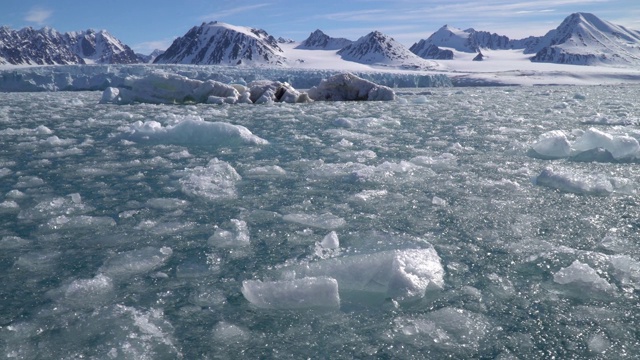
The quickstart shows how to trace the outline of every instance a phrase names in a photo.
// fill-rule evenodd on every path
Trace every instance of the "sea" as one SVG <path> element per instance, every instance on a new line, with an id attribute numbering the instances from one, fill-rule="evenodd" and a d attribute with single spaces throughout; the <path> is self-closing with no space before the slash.
<path id="1" fill-rule="evenodd" d="M 564 86 L 397 88 L 394 102 L 317 102 L 304 104 L 212 105 L 100 104 L 101 91 L 0 93 L 0 354 L 7 359 L 637 359 L 640 355 L 640 208 L 637 191 L 640 177 L 638 156 L 611 157 L 612 150 L 597 146 L 602 156 L 540 156 L 531 149 L 551 132 L 557 141 L 545 150 L 561 154 L 556 145 L 572 146 L 596 135 L 606 143 L 635 146 L 640 138 L 640 86 Z"/>

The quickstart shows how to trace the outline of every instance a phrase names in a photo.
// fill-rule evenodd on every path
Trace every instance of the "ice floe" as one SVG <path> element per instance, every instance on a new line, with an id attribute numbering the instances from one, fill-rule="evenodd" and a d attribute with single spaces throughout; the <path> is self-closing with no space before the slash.
<path id="1" fill-rule="evenodd" d="M 529 152 L 529 156 L 547 160 L 569 158 L 570 160 L 584 162 L 636 162 L 640 156 L 640 145 L 637 139 L 628 135 L 615 135 L 604 132 L 595 128 L 589 128 L 580 135 L 572 142 L 569 141 L 566 134 L 562 131 L 556 130 L 545 133 L 541 135 L 538 141 L 531 145 Z"/>
<path id="2" fill-rule="evenodd" d="M 250 130 L 243 126 L 222 122 L 215 122 L 205 121 L 199 117 L 187 117 L 176 124 L 164 126 L 159 122 L 151 120 L 143 122 L 138 121 L 122 129 L 124 133 L 122 136 L 131 141 L 159 143 L 182 145 L 203 146 L 212 146 L 216 147 L 227 146 L 258 145 L 263 145 L 268 144 L 268 141 L 253 134 Z"/>
<path id="3" fill-rule="evenodd" d="M 334 279 L 326 277 L 306 277 L 302 279 L 274 281 L 244 280 L 242 287 L 242 293 L 247 300 L 254 305 L 261 308 L 276 309 L 291 309 L 328 308 L 326 309 L 338 308 L 340 304 L 340 299 L 338 291 L 338 282 Z"/>
<path id="4" fill-rule="evenodd" d="M 198 103 L 221 104 L 253 103 L 258 104 L 279 102 L 290 103 L 304 103 L 314 101 L 389 101 L 395 99 L 395 93 L 391 88 L 376 84 L 352 74 L 339 74 L 322 80 L 319 85 L 310 89 L 308 93 L 298 91 L 289 84 L 284 82 L 265 80 L 257 80 L 246 85 L 234 84 L 230 85 L 213 80 L 204 81 L 190 78 L 182 75 L 157 71 L 148 73 L 142 76 L 131 76 L 126 78 L 123 85 L 119 87 L 109 87 L 104 90 L 100 103 L 105 104 L 127 104 L 140 103 L 163 104 L 179 104 Z"/>

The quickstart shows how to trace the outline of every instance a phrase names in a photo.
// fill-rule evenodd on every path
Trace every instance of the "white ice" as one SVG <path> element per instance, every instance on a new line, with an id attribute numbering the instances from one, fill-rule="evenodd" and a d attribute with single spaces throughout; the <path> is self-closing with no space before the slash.
<path id="1" fill-rule="evenodd" d="M 215 158 L 210 160 L 206 167 L 198 166 L 193 168 L 177 171 L 175 175 L 179 177 L 179 183 L 183 192 L 188 195 L 196 199 L 201 199 L 209 201 L 216 201 L 233 199 L 237 197 L 236 185 L 242 178 L 231 165 Z"/>
<path id="2" fill-rule="evenodd" d="M 340 305 L 340 299 L 338 291 L 338 282 L 334 279 L 326 277 L 306 277 L 302 279 L 274 281 L 244 280 L 242 286 L 242 292 L 245 298 L 254 305 L 260 308 L 273 309 L 307 309 L 311 308 L 328 309 L 338 308 Z"/>
<path id="3" fill-rule="evenodd" d="M 351 101 L 356 100 L 379 101 L 387 101 L 395 99 L 395 94 L 393 90 L 385 86 L 381 86 L 374 83 L 351 74 L 339 74 L 327 79 L 323 79 L 318 86 L 312 87 L 308 92 L 310 98 L 316 101 Z"/>
<path id="4" fill-rule="evenodd" d="M 565 133 L 559 130 L 555 130 L 553 131 L 547 132 L 541 135 L 538 141 L 531 146 L 531 147 L 534 152 L 535 156 L 544 159 L 560 159 L 569 157 L 571 152 L 571 145 Z"/>
<path id="5" fill-rule="evenodd" d="M 208 240 L 209 244 L 216 247 L 229 248 L 244 247 L 250 245 L 250 237 L 248 227 L 245 221 L 235 219 L 231 219 L 228 226 L 228 229 L 218 228 L 212 236 Z"/>
<path id="6" fill-rule="evenodd" d="M 117 254 L 105 262 L 100 269 L 101 273 L 115 280 L 123 280 L 132 276 L 145 274 L 161 266 L 170 258 L 173 253 L 172 249 L 168 247 L 154 248 L 156 247 L 146 247 L 140 249 L 132 250 Z"/>
<path id="7" fill-rule="evenodd" d="M 369 254 L 357 255 L 349 255 L 337 258 L 321 260 L 293 267 L 296 277 L 310 277 L 324 276 L 335 278 L 338 282 L 341 293 L 350 293 L 350 297 L 354 297 L 360 301 L 381 301 L 387 298 L 393 298 L 399 301 L 415 300 L 424 297 L 426 292 L 441 289 L 444 285 L 444 271 L 438 255 L 432 247 L 424 249 L 417 249 L 386 251 Z"/>
<path id="8" fill-rule="evenodd" d="M 562 285 L 570 291 L 574 291 L 577 296 L 589 296 L 593 294 L 606 294 L 613 293 L 616 288 L 600 276 L 597 271 L 588 265 L 577 260 L 576 260 L 569 266 L 561 269 L 552 276 L 555 283 Z"/>
<path id="9" fill-rule="evenodd" d="M 609 178 L 603 175 L 583 174 L 556 171 L 548 167 L 543 170 L 537 177 L 533 178 L 534 184 L 558 190 L 564 192 L 587 195 L 608 195 L 617 190 L 625 190 L 619 187 L 617 180 Z"/>
<path id="10" fill-rule="evenodd" d="M 637 158 L 640 154 L 640 145 L 635 138 L 625 135 L 612 135 L 591 127 L 573 143 L 573 150 L 576 152 L 584 152 L 592 149 L 599 148 L 607 150 L 616 160 L 633 159 Z"/>
<path id="11" fill-rule="evenodd" d="M 214 122 L 206 121 L 199 117 L 195 116 L 185 118 L 174 125 L 163 126 L 159 122 L 151 120 L 143 122 L 138 121 L 129 126 L 122 129 L 125 133 L 123 137 L 129 140 L 141 142 L 142 141 L 150 141 L 156 143 L 160 143 L 195 146 L 213 146 L 217 147 L 224 146 L 263 145 L 268 144 L 268 141 L 253 134 L 250 130 L 243 126 L 230 124 L 225 122 Z"/>
<path id="12" fill-rule="evenodd" d="M 299 224 L 304 226 L 308 226 L 322 229 L 333 230 L 344 226 L 347 222 L 343 219 L 330 213 L 316 214 L 292 213 L 294 214 L 287 214 L 283 216 L 283 220 L 289 222 Z"/>

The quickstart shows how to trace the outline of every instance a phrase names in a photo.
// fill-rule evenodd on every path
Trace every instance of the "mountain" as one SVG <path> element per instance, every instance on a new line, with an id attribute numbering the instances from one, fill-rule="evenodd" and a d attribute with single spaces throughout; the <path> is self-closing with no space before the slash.
<path id="1" fill-rule="evenodd" d="M 165 52 L 164 50 L 156 49 L 153 51 L 148 55 L 138 53 L 136 54 L 138 58 L 141 63 L 153 63 L 153 62 L 157 57 Z"/>
<path id="2" fill-rule="evenodd" d="M 548 32 L 542 39 L 538 45 L 525 49 L 525 53 L 535 53 L 531 60 L 535 62 L 547 62 L 563 64 L 590 65 L 599 64 L 622 65 L 640 65 L 640 32 L 602 20 L 592 14 L 586 13 L 574 13 L 569 16 L 555 29 Z"/>
<path id="3" fill-rule="evenodd" d="M 110 64 L 129 64 L 138 63 L 139 59 L 132 49 L 122 43 L 105 30 L 96 31 L 91 29 L 83 32 L 73 33 L 68 33 L 77 54 L 87 63 Z"/>
<path id="4" fill-rule="evenodd" d="M 407 48 L 390 37 L 378 31 L 374 31 L 357 40 L 357 41 L 339 50 L 337 54 L 341 56 L 344 60 L 367 64 L 375 65 L 396 66 L 408 68 L 423 68 L 430 67 L 432 64 L 412 53 Z"/>
<path id="5" fill-rule="evenodd" d="M 104 30 L 99 31 L 91 30 L 80 32 L 61 33 L 48 27 L 38 30 L 29 27 L 18 30 L 13 30 L 7 27 L 0 27 L 0 64 L 29 65 L 53 65 L 97 63 L 104 64 L 127 64 L 140 62 L 134 52 L 127 46 Z"/>
<path id="6" fill-rule="evenodd" d="M 453 59 L 453 51 L 449 50 L 441 49 L 437 46 L 430 43 L 426 40 L 423 39 L 416 43 L 411 46 L 409 50 L 413 53 L 422 58 L 427 59 L 431 59 L 448 60 Z"/>
<path id="7" fill-rule="evenodd" d="M 302 42 L 296 47 L 297 49 L 320 50 L 339 50 L 353 43 L 354 42 L 345 38 L 334 38 L 327 35 L 318 29 L 311 33 L 309 37 Z"/>
<path id="8" fill-rule="evenodd" d="M 520 40 L 514 40 L 510 39 L 506 36 L 484 31 L 478 31 L 472 28 L 464 30 L 459 29 L 448 25 L 444 25 L 429 37 L 418 42 L 411 46 L 410 51 L 423 58 L 428 59 L 452 59 L 454 54 L 440 48 L 449 48 L 460 52 L 473 53 L 478 53 L 482 49 L 500 50 L 515 49 L 523 49 L 530 44 L 539 40 L 539 38 L 533 37 Z"/>
<path id="9" fill-rule="evenodd" d="M 153 63 L 168 64 L 201 64 L 211 65 L 215 64 L 228 65 L 282 65 L 286 63 L 286 59 L 276 39 L 262 30 L 245 27 L 235 26 L 219 22 L 209 22 L 192 28 L 183 36 L 176 39 L 166 51 L 155 59 Z"/>

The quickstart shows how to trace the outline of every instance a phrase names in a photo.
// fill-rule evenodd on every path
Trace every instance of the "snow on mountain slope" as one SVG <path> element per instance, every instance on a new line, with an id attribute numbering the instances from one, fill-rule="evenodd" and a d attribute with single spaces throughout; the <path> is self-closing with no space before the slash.
<path id="1" fill-rule="evenodd" d="M 392 66 L 404 68 L 426 69 L 435 66 L 435 64 L 425 60 L 412 53 L 405 47 L 390 37 L 378 31 L 374 31 L 357 40 L 357 41 L 341 49 L 338 53 L 344 60 L 374 65 Z"/>
<path id="2" fill-rule="evenodd" d="M 7 27 L 0 27 L 0 64 L 27 65 L 56 65 L 93 63 L 110 64 L 129 64 L 138 62 L 136 55 L 130 48 L 104 30 L 98 31 L 90 30 L 79 32 L 61 33 L 49 27 L 38 30 L 29 27 L 18 30 L 13 30 Z"/>
<path id="3" fill-rule="evenodd" d="M 309 37 L 303 41 L 297 48 L 300 49 L 305 49 L 314 50 L 318 49 L 325 50 L 339 50 L 353 43 L 354 42 L 345 38 L 334 38 L 327 35 L 319 29 L 311 33 Z"/>
<path id="4" fill-rule="evenodd" d="M 593 14 L 585 13 L 574 13 L 566 18 L 557 28 L 547 33 L 541 41 L 538 47 L 528 49 L 524 52 L 538 50 L 531 60 L 535 62 L 548 62 L 564 64 L 589 65 L 597 64 L 620 65 L 640 65 L 640 32 L 625 28 L 600 19 Z"/>
<path id="5" fill-rule="evenodd" d="M 75 52 L 87 62 L 103 64 L 129 64 L 138 63 L 139 59 L 132 49 L 104 30 L 97 31 L 93 30 L 86 30 L 88 31 L 77 33 L 70 33 L 71 41 L 75 48 Z"/>
<path id="6" fill-rule="evenodd" d="M 7 27 L 0 27 L 0 64 L 27 65 L 81 64 L 84 63 L 83 59 L 68 46 L 69 41 L 69 37 L 50 28 L 45 28 L 38 30 L 29 27 L 18 30 L 13 30 Z"/>
<path id="7" fill-rule="evenodd" d="M 252 66 L 271 65 L 284 65 L 286 60 L 277 40 L 263 30 L 231 25 L 219 22 L 209 22 L 192 28 L 183 36 L 176 39 L 166 52 L 155 59 L 153 63 L 168 64 L 201 64 L 211 65 L 215 64 L 228 65 L 248 65 Z"/>
<path id="8" fill-rule="evenodd" d="M 443 53 L 443 48 L 452 49 L 459 52 L 468 53 L 476 53 L 483 49 L 498 50 L 519 49 L 523 49 L 530 43 L 536 41 L 534 37 L 520 40 L 511 40 L 506 36 L 484 31 L 477 31 L 473 28 L 462 30 L 445 24 L 428 38 L 421 40 L 410 48 L 412 52 L 423 58 L 436 59 L 451 59 L 450 54 Z"/>

